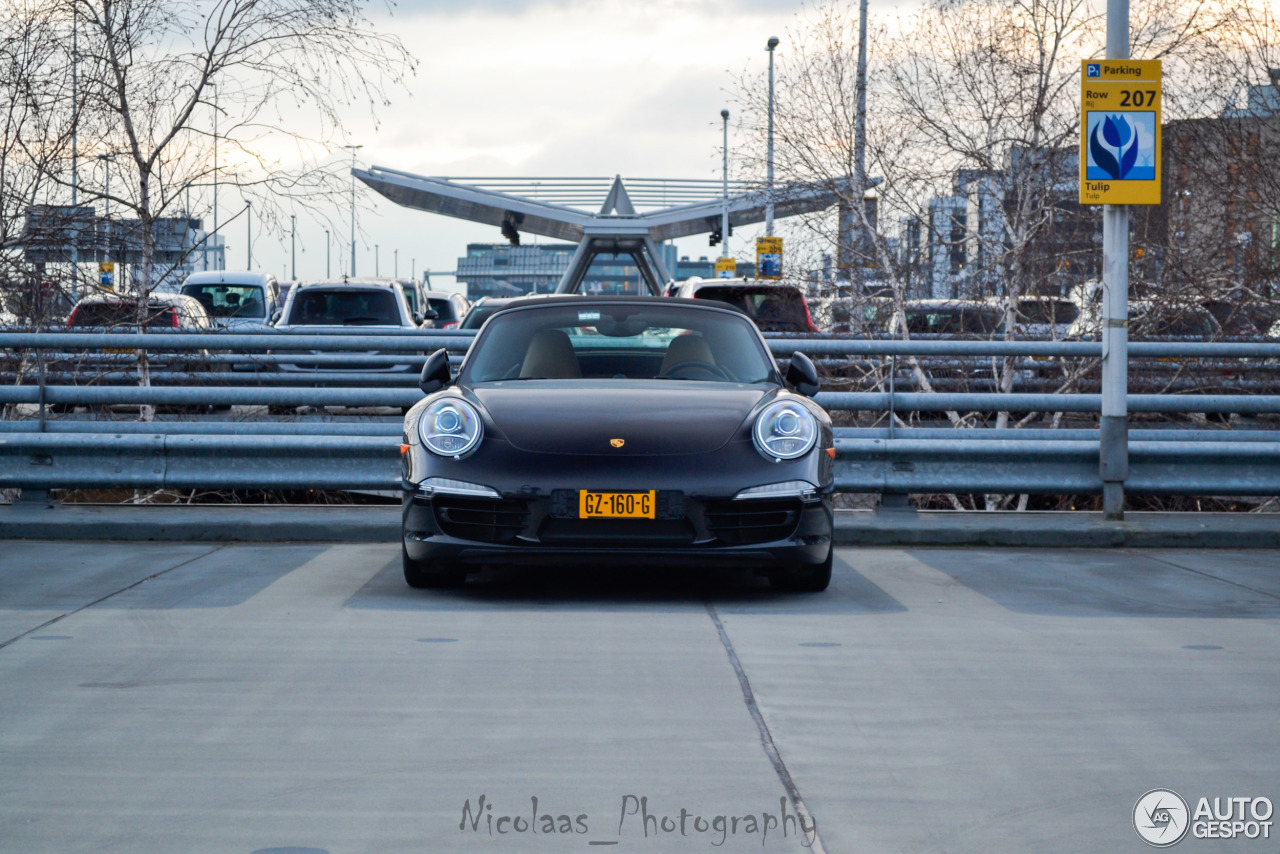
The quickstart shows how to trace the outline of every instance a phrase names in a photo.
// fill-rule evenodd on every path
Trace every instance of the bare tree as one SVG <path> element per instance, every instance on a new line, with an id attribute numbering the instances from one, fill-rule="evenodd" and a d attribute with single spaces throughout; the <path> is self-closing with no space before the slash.
<path id="1" fill-rule="evenodd" d="M 856 263 L 868 267 L 873 290 L 854 297 L 890 296 L 899 311 L 906 296 L 985 298 L 1003 307 L 1005 339 L 1018 335 L 1020 301 L 1029 294 L 1064 294 L 1100 272 L 1096 212 L 1076 204 L 1080 60 L 1101 55 L 1105 24 L 1095 5 L 1081 0 L 931 0 L 915 11 L 873 21 L 869 80 L 868 175 L 880 177 L 874 210 L 853 195 L 857 15 L 852 3 L 835 0 L 804 10 L 778 50 L 777 173 L 784 178 L 825 181 L 837 193 L 861 236 L 851 242 L 831 216 L 808 220 L 809 235 L 831 252 L 847 240 Z M 1267 75 L 1276 48 L 1274 4 L 1262 0 L 1226 5 L 1179 0 L 1135 0 L 1131 21 L 1131 53 L 1138 58 L 1160 58 L 1166 63 L 1166 117 L 1220 119 L 1222 96 L 1246 78 L 1280 81 Z M 743 75 L 736 89 L 755 171 L 762 172 L 766 93 L 761 78 Z M 1015 358 L 992 359 L 988 381 L 999 393 L 1013 391 L 1021 373 Z M 1263 222 L 1271 210 L 1243 175 L 1237 183 L 1253 223 Z M 1071 390 L 1090 372 L 1087 365 L 1065 363 L 1058 389 Z M 939 377 L 913 360 L 910 365 L 918 389 L 929 391 Z M 1223 250 L 1238 272 L 1242 253 L 1238 247 Z M 972 423 L 972 414 L 947 413 L 956 426 Z M 999 412 L 994 425 L 1010 424 L 1010 412 Z"/>
<path id="2" fill-rule="evenodd" d="M 137 300 L 139 329 L 144 326 L 149 294 L 187 259 L 156 252 L 161 227 L 187 230 L 193 190 L 199 207 L 208 211 L 212 181 L 253 196 L 257 215 L 278 218 L 283 207 L 320 207 L 346 186 L 329 156 L 343 141 L 343 115 L 348 108 L 375 110 L 387 103 L 386 91 L 414 70 L 415 62 L 396 35 L 374 30 L 362 0 L 57 0 L 47 3 L 21 3 L 6 20 L 6 32 L 49 31 L 61 54 L 37 76 L 6 75 L 0 89 L 11 103 L 21 102 L 30 88 L 39 105 L 20 119 L 56 127 L 53 149 L 43 161 L 23 150 L 23 168 L 38 176 L 46 196 L 64 202 L 72 184 L 65 136 L 73 123 L 79 134 L 82 162 L 94 164 L 94 171 L 81 169 L 80 202 L 111 207 L 111 248 L 128 256 L 134 269 L 129 290 Z M 281 150 L 283 140 L 297 157 L 289 164 L 269 152 Z M 141 353 L 138 372 L 143 385 L 151 382 L 147 358 Z M 78 71 L 78 103 L 71 105 L 71 68 Z M 73 34 L 79 50 L 74 58 L 68 56 Z M 183 252 L 200 251 L 186 240 Z M 215 108 L 220 122 L 215 139 Z"/>

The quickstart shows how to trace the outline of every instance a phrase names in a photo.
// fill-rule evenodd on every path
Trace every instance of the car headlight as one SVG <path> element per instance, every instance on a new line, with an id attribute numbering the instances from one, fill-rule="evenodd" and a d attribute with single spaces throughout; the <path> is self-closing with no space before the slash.
<path id="1" fill-rule="evenodd" d="M 815 445 L 818 432 L 817 420 L 803 405 L 789 401 L 778 401 L 766 407 L 757 418 L 753 431 L 753 437 L 756 448 L 765 458 L 776 461 L 796 459 L 808 453 Z"/>
<path id="2" fill-rule="evenodd" d="M 474 451 L 482 439 L 483 431 L 482 422 L 476 408 L 461 399 L 450 397 L 435 402 L 426 409 L 419 421 L 419 435 L 427 449 L 440 456 L 458 459 Z"/>

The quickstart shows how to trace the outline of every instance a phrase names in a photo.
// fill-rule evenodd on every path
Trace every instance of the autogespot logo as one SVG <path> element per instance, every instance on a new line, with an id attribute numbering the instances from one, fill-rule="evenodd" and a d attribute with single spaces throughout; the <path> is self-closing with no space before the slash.
<path id="1" fill-rule="evenodd" d="M 1174 845 L 1186 835 L 1190 824 L 1187 803 L 1174 791 L 1163 789 L 1154 789 L 1143 795 L 1135 805 L 1133 815 L 1133 826 L 1143 841 L 1155 847 L 1166 847 Z"/>

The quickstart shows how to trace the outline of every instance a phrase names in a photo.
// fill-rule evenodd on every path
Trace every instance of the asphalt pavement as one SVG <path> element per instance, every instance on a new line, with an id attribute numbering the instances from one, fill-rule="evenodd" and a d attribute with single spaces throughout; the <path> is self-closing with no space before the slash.
<path id="1" fill-rule="evenodd" d="M 1133 828 L 1135 802 L 1152 788 L 1174 789 L 1194 810 L 1199 798 L 1280 798 L 1280 739 L 1280 552 L 1261 550 L 1114 549 L 840 548 L 831 589 L 823 594 L 783 595 L 749 575 L 660 568 L 623 575 L 603 565 L 551 572 L 488 570 L 461 591 L 415 591 L 403 586 L 395 544 L 7 541 L 0 551 L 0 852 L 238 852 L 264 854 L 509 851 L 1135 852 L 1149 850 Z M 1269 840 L 1184 838 L 1180 851 L 1276 851 L 1274 832 Z"/>

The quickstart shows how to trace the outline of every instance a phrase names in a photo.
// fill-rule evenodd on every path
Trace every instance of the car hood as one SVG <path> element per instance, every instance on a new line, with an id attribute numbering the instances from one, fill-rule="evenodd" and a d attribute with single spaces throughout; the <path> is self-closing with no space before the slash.
<path id="1" fill-rule="evenodd" d="M 530 452 L 581 455 L 623 456 L 705 454 L 727 445 L 762 397 L 775 391 L 777 386 L 691 381 L 573 381 L 537 380 L 486 384 L 472 388 L 472 392 L 513 447 Z M 622 440 L 622 447 L 614 447 L 614 440 Z"/>

